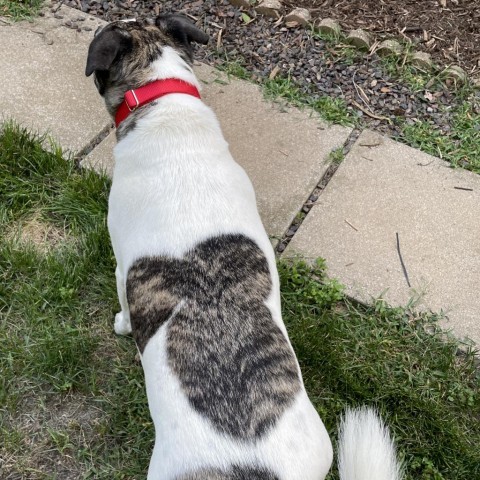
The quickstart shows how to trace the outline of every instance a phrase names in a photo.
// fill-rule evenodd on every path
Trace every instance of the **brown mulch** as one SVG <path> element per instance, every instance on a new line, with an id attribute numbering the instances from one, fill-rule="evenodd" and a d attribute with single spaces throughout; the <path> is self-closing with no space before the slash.
<path id="1" fill-rule="evenodd" d="M 372 32 L 379 38 L 390 38 L 409 39 L 416 45 L 416 49 L 430 53 L 434 61 L 441 65 L 457 64 L 461 66 L 470 74 L 480 74 L 480 0 L 283 0 L 284 5 L 291 8 L 300 7 L 307 8 L 311 12 L 313 19 L 334 18 L 340 23 L 344 31 L 360 28 Z"/>

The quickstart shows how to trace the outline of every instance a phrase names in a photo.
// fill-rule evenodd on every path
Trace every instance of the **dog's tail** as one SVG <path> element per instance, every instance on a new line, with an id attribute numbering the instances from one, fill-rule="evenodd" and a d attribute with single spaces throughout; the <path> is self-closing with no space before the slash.
<path id="1" fill-rule="evenodd" d="M 390 436 L 389 431 L 374 409 L 364 408 L 350 409 L 346 411 L 340 423 L 338 459 L 340 480 L 401 480 L 403 474 L 401 464 L 398 462 L 395 445 Z"/>

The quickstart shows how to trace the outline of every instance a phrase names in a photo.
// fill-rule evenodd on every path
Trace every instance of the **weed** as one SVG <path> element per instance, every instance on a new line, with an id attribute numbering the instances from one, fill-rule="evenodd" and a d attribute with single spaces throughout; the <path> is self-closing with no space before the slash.
<path id="1" fill-rule="evenodd" d="M 11 18 L 15 21 L 26 19 L 30 19 L 37 16 L 42 7 L 44 3 L 44 0 L 0 0 L 0 15 L 5 16 L 3 17 Z"/>
<path id="2" fill-rule="evenodd" d="M 338 165 L 342 162 L 345 157 L 344 153 L 343 152 L 343 147 L 338 147 L 340 148 L 335 149 L 330 152 L 329 157 L 330 162 L 334 165 Z"/>
<path id="3" fill-rule="evenodd" d="M 340 99 L 327 96 L 313 97 L 307 97 L 297 85 L 288 77 L 277 76 L 273 79 L 266 80 L 263 85 L 264 91 L 266 98 L 275 99 L 284 99 L 290 104 L 299 107 L 307 106 L 319 114 L 322 118 L 328 122 L 344 125 L 354 125 L 355 119 L 347 108 L 344 101 Z"/>
<path id="4" fill-rule="evenodd" d="M 447 135 L 434 125 L 425 121 L 418 121 L 411 125 L 404 125 L 403 130 L 403 137 L 399 137 L 400 140 L 411 146 L 419 148 L 429 154 L 437 156 L 448 161 L 455 167 L 461 167 L 475 172 L 480 173 L 480 130 L 478 126 L 480 125 L 480 114 L 473 112 L 471 107 L 468 103 L 464 103 L 453 110 L 450 114 L 452 119 L 451 124 L 451 129 L 448 135 Z"/>

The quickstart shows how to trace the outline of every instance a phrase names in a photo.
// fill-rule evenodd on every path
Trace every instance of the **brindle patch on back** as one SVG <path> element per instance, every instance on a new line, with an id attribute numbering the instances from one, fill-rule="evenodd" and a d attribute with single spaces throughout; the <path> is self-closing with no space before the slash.
<path id="1" fill-rule="evenodd" d="M 233 468 L 228 471 L 224 471 L 215 469 L 198 471 L 178 478 L 177 480 L 279 480 L 277 476 L 272 472 L 266 469 L 247 467 L 234 466 Z"/>
<path id="2" fill-rule="evenodd" d="M 127 280 L 127 295 L 130 308 L 133 335 L 142 353 L 150 338 L 171 316 L 178 306 L 167 327 L 167 347 L 170 367 L 177 376 L 190 403 L 197 411 L 209 419 L 217 430 L 235 437 L 252 440 L 259 438 L 276 422 L 300 389 L 300 379 L 296 360 L 286 338 L 273 320 L 265 302 L 271 290 L 270 272 L 265 256 L 253 241 L 241 235 L 226 235 L 206 240 L 180 259 L 161 257 L 139 259 L 130 269 Z"/>

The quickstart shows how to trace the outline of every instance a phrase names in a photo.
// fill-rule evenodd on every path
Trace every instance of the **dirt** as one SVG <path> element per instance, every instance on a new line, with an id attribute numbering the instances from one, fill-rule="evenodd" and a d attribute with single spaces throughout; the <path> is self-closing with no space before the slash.
<path id="1" fill-rule="evenodd" d="M 284 5 L 292 8 L 301 7 L 309 9 L 315 22 L 325 18 L 337 19 L 345 32 L 360 28 L 374 33 L 377 38 L 394 38 L 412 41 L 418 50 L 430 53 L 434 61 L 441 65 L 457 64 L 461 66 L 470 74 L 480 74 L 480 0 L 283 0 Z"/>
<path id="2" fill-rule="evenodd" d="M 17 432 L 22 440 L 13 451 L 0 445 L 0 477 L 4 480 L 43 480 L 47 478 L 57 478 L 61 480 L 76 480 L 83 477 L 85 467 L 75 458 L 76 448 L 89 449 L 88 441 L 95 433 L 95 429 L 100 422 L 103 414 L 87 397 L 78 394 L 66 396 L 60 400 L 29 395 L 23 397 L 15 415 L 4 412 L 4 425 L 11 433 Z"/>
<path id="3" fill-rule="evenodd" d="M 43 253 L 57 247 L 62 243 L 66 241 L 66 232 L 43 220 L 40 212 L 34 212 L 30 217 L 21 220 L 6 232 L 7 238 L 18 241 L 23 244 L 30 244 Z"/>

